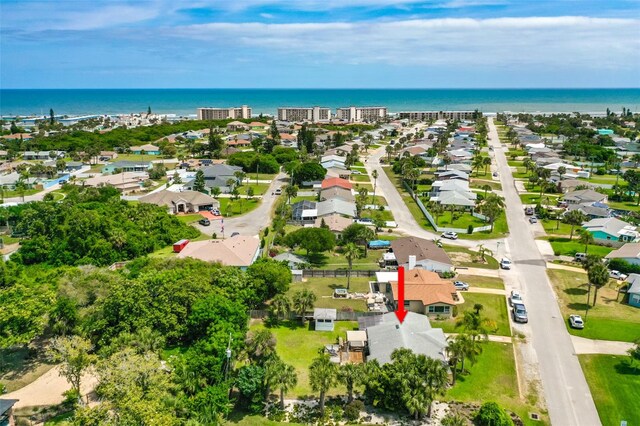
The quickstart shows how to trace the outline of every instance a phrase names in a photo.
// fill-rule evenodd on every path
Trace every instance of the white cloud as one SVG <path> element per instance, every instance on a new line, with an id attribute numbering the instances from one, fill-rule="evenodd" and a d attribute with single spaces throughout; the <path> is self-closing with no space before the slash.
<path id="1" fill-rule="evenodd" d="M 267 13 L 260 13 L 260 16 L 266 19 L 273 19 L 274 17 L 274 15 Z"/>
<path id="2" fill-rule="evenodd" d="M 261 51 L 281 55 L 289 61 L 295 56 L 310 58 L 319 63 L 336 63 L 408 65 L 463 66 L 466 70 L 484 66 L 512 68 L 567 65 L 577 67 L 602 68 L 637 68 L 640 61 L 640 38 L 629 36 L 637 33 L 640 23 L 639 19 L 607 19 L 572 16 L 557 17 L 498 18 L 494 19 L 448 18 L 443 19 L 387 21 L 273 24 L 269 23 L 215 23 L 186 26 L 166 30 L 174 36 L 204 41 L 220 47 L 257 48 Z"/>

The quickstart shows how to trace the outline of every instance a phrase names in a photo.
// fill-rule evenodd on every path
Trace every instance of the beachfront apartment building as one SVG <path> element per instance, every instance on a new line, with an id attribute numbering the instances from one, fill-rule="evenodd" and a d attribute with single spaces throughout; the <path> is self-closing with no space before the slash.
<path id="1" fill-rule="evenodd" d="M 252 110 L 248 105 L 243 105 L 240 107 L 220 108 L 210 107 L 197 108 L 197 115 L 199 120 L 214 120 L 237 119 L 250 119 L 252 115 Z"/>
<path id="2" fill-rule="evenodd" d="M 300 122 L 316 122 L 329 121 L 331 118 L 331 112 L 330 108 L 315 106 L 313 107 L 282 107 L 278 108 L 277 115 L 279 121 Z"/>
<path id="3" fill-rule="evenodd" d="M 404 111 L 398 113 L 398 119 L 408 119 L 414 121 L 446 120 L 473 120 L 474 118 L 475 111 Z"/>
<path id="4" fill-rule="evenodd" d="M 353 106 L 347 107 L 338 108 L 336 112 L 336 118 L 342 120 L 350 122 L 373 122 L 385 119 L 388 112 L 386 107 L 358 107 Z"/>

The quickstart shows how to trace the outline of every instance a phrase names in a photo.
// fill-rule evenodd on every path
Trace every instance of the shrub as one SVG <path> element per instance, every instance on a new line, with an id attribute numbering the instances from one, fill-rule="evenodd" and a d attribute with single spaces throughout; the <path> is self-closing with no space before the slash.
<path id="1" fill-rule="evenodd" d="M 480 426 L 513 426 L 513 422 L 504 409 L 494 402 L 487 402 L 482 405 L 475 417 L 476 423 Z"/>
<path id="2" fill-rule="evenodd" d="M 471 224 L 469 224 L 467 230 L 467 234 L 472 234 L 474 229 L 473 225 Z"/>
<path id="3" fill-rule="evenodd" d="M 360 416 L 360 412 L 364 410 L 364 403 L 359 400 L 355 400 L 348 404 L 344 408 L 344 417 L 349 421 L 353 422 L 358 420 Z"/>

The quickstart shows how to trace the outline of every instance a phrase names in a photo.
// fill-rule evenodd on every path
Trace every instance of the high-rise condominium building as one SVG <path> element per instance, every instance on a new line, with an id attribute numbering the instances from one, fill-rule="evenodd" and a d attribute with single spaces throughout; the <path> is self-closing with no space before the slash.
<path id="1" fill-rule="evenodd" d="M 348 107 L 338 108 L 336 112 L 336 118 L 350 122 L 372 122 L 382 120 L 387 117 L 387 107 L 356 107 L 352 106 Z"/>
<path id="2" fill-rule="evenodd" d="M 474 119 L 475 111 L 407 111 L 403 112 L 399 112 L 397 116 L 401 119 L 406 119 L 418 121 L 441 120 L 470 120 Z"/>
<path id="3" fill-rule="evenodd" d="M 282 121 L 299 122 L 316 122 L 329 121 L 331 118 L 331 112 L 330 108 L 314 106 L 315 107 L 282 107 L 278 108 L 278 120 Z"/>
<path id="4" fill-rule="evenodd" d="M 252 115 L 252 109 L 246 105 L 242 105 L 241 107 L 221 108 L 206 107 L 197 109 L 198 120 L 213 120 L 236 119 L 250 119 Z"/>

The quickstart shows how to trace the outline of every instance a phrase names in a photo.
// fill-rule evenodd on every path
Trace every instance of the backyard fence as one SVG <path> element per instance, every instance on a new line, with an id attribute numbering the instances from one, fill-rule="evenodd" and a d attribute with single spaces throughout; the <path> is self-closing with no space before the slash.
<path id="1" fill-rule="evenodd" d="M 349 275 L 349 271 L 346 269 L 332 270 L 310 269 L 302 270 L 303 278 L 312 277 L 312 278 L 316 277 L 339 278 L 343 277 L 345 278 Z M 350 275 L 353 277 L 375 277 L 377 272 L 381 270 L 352 270 Z"/>
<path id="2" fill-rule="evenodd" d="M 337 313 L 336 321 L 356 321 L 360 318 L 365 317 L 371 317 L 378 316 L 383 314 L 383 312 L 360 312 L 342 311 L 338 310 Z M 250 318 L 255 319 L 263 319 L 269 317 L 269 310 L 250 310 L 249 313 Z M 284 316 L 283 319 L 288 320 L 296 320 L 301 318 L 296 312 L 290 312 L 289 314 Z M 305 318 L 312 319 L 313 315 L 313 311 L 309 311 L 305 313 Z"/>
<path id="3" fill-rule="evenodd" d="M 434 229 L 438 232 L 453 232 L 466 234 L 468 231 L 467 229 L 444 227 L 438 226 L 435 220 L 428 210 L 419 197 L 415 196 L 414 192 L 406 182 L 407 181 L 403 181 L 404 186 L 411 196 L 411 197 L 417 204 L 423 214 L 429 222 Z M 487 226 L 475 227 L 473 228 L 473 232 L 487 231 L 491 230 L 491 225 L 485 225 Z M 473 212 L 472 215 L 477 218 L 486 221 L 489 219 L 482 214 Z"/>

